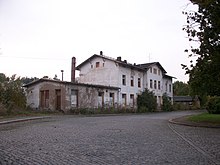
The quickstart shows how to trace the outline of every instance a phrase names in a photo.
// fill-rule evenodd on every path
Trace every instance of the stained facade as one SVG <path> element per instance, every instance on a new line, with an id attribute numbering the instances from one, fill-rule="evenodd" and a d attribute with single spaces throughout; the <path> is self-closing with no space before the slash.
<path id="1" fill-rule="evenodd" d="M 142 93 L 146 89 L 152 91 L 157 99 L 158 107 L 160 108 L 162 101 L 162 97 L 165 92 L 172 102 L 173 98 L 173 92 L 172 79 L 173 77 L 166 74 L 167 73 L 160 63 L 158 62 L 139 64 L 131 64 L 119 57 L 115 59 L 105 56 L 101 52 L 99 56 L 95 54 L 76 67 L 76 69 L 80 71 L 79 77 L 77 80 L 78 82 L 83 83 L 96 84 L 108 86 L 115 86 L 120 88 L 118 102 L 118 104 L 124 107 L 128 107 L 128 108 L 132 107 L 136 108 L 136 104 L 137 96 Z"/>
<path id="2" fill-rule="evenodd" d="M 167 75 L 165 70 L 159 62 L 139 64 L 131 64 L 119 57 L 115 59 L 105 56 L 100 51 L 100 55 L 94 55 L 89 58 L 76 67 L 75 66 L 76 61 L 75 57 L 72 58 L 71 77 L 71 82 L 53 80 L 49 79 L 40 79 L 25 85 L 27 93 L 27 104 L 32 108 L 41 109 L 62 110 L 67 111 L 74 108 L 108 108 L 106 107 L 137 109 L 137 96 L 147 89 L 153 92 L 157 100 L 158 108 L 162 105 L 162 97 L 165 92 L 172 102 L 173 100 L 173 95 L 172 76 Z M 79 77 L 75 79 L 75 70 L 79 70 Z"/>
<path id="3" fill-rule="evenodd" d="M 69 82 L 59 81 L 48 79 L 40 79 L 26 85 L 25 84 L 27 96 L 27 105 L 32 108 L 36 109 L 47 110 L 60 110 L 67 111 L 71 109 L 78 108 L 104 108 L 118 106 L 114 104 L 117 102 L 119 88 L 107 86 L 76 83 Z"/>

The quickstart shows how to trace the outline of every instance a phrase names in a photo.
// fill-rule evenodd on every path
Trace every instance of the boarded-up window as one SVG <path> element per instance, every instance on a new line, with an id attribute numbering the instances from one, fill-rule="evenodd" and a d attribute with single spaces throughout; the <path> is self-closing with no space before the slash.
<path id="1" fill-rule="evenodd" d="M 134 94 L 130 94 L 130 106 L 133 107 L 134 107 Z"/>
<path id="2" fill-rule="evenodd" d="M 45 109 L 43 108 L 49 108 L 49 90 L 43 90 L 39 92 L 41 93 L 40 97 L 40 104 L 41 108 Z"/>
<path id="3" fill-rule="evenodd" d="M 125 106 L 127 105 L 126 94 L 122 94 L 122 105 Z"/>
<path id="4" fill-rule="evenodd" d="M 98 92 L 98 105 L 99 107 L 103 107 L 104 105 L 104 92 Z"/>
<path id="5" fill-rule="evenodd" d="M 114 93 L 110 93 L 109 97 L 110 95 L 110 105 L 113 106 L 114 106 Z"/>
<path id="6" fill-rule="evenodd" d="M 71 107 L 77 107 L 78 103 L 78 99 L 77 101 L 78 97 L 78 91 L 74 89 L 71 89 Z"/>
<path id="7" fill-rule="evenodd" d="M 96 62 L 96 68 L 100 67 L 100 62 Z"/>

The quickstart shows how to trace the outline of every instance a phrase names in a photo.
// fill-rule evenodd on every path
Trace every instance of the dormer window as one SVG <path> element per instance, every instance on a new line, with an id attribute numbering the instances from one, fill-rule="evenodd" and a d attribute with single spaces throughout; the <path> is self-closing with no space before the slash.
<path id="1" fill-rule="evenodd" d="M 155 67 L 153 70 L 154 74 L 157 74 L 157 69 Z"/>

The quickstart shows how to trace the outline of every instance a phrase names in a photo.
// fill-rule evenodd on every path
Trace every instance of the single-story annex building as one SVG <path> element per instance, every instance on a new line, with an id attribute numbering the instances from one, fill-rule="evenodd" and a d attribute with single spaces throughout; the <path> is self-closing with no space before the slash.
<path id="1" fill-rule="evenodd" d="M 99 85 L 87 84 L 55 80 L 50 79 L 46 78 L 42 78 L 25 85 L 27 98 L 27 105 L 32 108 L 36 109 L 47 110 L 61 110 L 65 112 L 71 109 L 76 108 L 97 108 L 116 107 L 120 88 L 116 87 Z"/>

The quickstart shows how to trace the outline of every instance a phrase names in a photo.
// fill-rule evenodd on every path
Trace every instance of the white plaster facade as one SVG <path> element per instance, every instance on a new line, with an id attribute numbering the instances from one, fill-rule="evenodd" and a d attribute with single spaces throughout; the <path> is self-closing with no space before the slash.
<path id="1" fill-rule="evenodd" d="M 168 93 L 167 94 L 172 101 L 173 96 L 172 85 L 172 77 L 167 75 L 166 76 L 166 72 L 159 62 L 149 63 L 144 64 L 134 65 L 127 63 L 127 61 L 121 61 L 121 56 L 115 59 L 101 55 L 97 55 L 95 54 L 75 68 L 80 71 L 80 77 L 76 79 L 80 83 L 96 84 L 97 85 L 114 86 L 120 88 L 118 102 L 119 105 L 127 107 L 136 107 L 136 102 L 137 96 L 147 88 L 154 93 L 157 98 L 157 101 L 159 108 L 162 103 L 162 97 L 164 93 Z M 171 91 L 169 90 L 171 87 Z"/>

